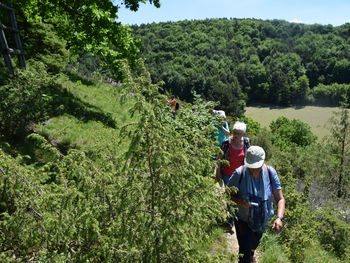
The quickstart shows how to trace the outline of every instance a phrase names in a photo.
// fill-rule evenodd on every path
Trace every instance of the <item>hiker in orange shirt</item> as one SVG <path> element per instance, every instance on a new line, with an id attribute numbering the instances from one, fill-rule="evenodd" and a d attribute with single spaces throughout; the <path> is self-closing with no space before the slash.
<path id="1" fill-rule="evenodd" d="M 172 112 L 175 119 L 177 108 L 178 110 L 178 103 L 176 99 L 175 100 L 175 95 L 171 95 L 168 101 L 168 105 L 172 108 Z"/>

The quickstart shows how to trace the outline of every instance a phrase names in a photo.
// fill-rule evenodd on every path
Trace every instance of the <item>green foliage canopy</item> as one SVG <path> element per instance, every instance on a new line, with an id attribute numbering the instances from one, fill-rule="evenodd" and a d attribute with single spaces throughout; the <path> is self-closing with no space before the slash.
<path id="1" fill-rule="evenodd" d="M 220 102 L 220 107 L 233 115 L 242 115 L 245 103 L 269 103 L 283 105 L 301 104 L 319 102 L 321 96 L 313 97 L 309 95 L 317 85 L 349 84 L 349 72 L 350 48 L 347 32 L 348 26 L 335 27 L 331 26 L 296 24 L 280 20 L 271 20 L 265 21 L 254 19 L 208 19 L 200 20 L 145 24 L 138 26 L 133 26 L 134 35 L 142 40 L 142 53 L 152 78 L 153 82 L 164 81 L 166 90 L 179 96 L 191 102 L 193 90 L 211 100 Z M 335 103 L 339 104 L 340 100 L 336 95 Z"/>
<path id="2" fill-rule="evenodd" d="M 126 59 L 132 64 L 139 49 L 139 43 L 132 38 L 130 28 L 117 23 L 118 15 L 118 10 L 122 4 L 135 11 L 139 8 L 139 3 L 145 3 L 147 0 L 125 0 L 116 2 L 108 0 L 98 1 L 85 0 L 83 1 L 66 1 L 56 0 L 52 1 L 24 0 L 20 0 L 14 2 L 14 7 L 18 11 L 17 18 L 24 32 L 33 24 L 38 22 L 52 25 L 59 37 L 66 41 L 66 47 L 75 54 L 93 53 L 101 57 L 118 77 L 122 77 L 119 60 Z M 159 0 L 153 1 L 148 1 L 158 7 L 160 6 Z M 28 34 L 28 38 L 32 38 L 35 36 L 28 31 L 23 34 Z"/>

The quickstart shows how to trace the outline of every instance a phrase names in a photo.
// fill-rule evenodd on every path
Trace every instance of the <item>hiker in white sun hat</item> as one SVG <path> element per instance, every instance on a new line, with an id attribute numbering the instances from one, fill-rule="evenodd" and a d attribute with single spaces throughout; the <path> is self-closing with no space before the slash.
<path id="1" fill-rule="evenodd" d="M 262 167 L 263 163 L 264 165 L 265 156 L 265 152 L 262 147 L 256 146 L 250 146 L 252 147 L 248 148 L 245 158 L 244 163 L 246 167 L 254 169 Z"/>
<path id="2" fill-rule="evenodd" d="M 242 263 L 249 262 L 254 262 L 254 253 L 267 226 L 274 213 L 272 198 L 274 198 L 277 205 L 277 215 L 272 225 L 272 227 L 277 233 L 281 231 L 283 226 L 282 222 L 285 208 L 285 200 L 283 195 L 280 181 L 275 169 L 264 164 L 265 158 L 265 150 L 259 146 L 250 146 L 245 154 L 244 164 L 235 170 L 229 180 L 227 186 L 237 188 L 238 192 L 232 194 L 232 198 L 239 208 L 234 222 L 239 246 L 239 253 L 243 255 L 238 262 Z"/>

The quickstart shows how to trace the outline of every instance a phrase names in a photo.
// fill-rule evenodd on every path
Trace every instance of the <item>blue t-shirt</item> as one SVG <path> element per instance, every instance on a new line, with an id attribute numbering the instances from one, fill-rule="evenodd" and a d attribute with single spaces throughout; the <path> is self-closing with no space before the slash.
<path id="1" fill-rule="evenodd" d="M 275 169 L 269 165 L 270 173 L 270 177 L 266 165 L 264 165 L 262 171 L 262 175 L 257 181 L 251 176 L 247 167 L 243 166 L 236 169 L 233 174 L 230 178 L 227 185 L 228 187 L 236 186 L 239 190 L 237 197 L 249 202 L 250 196 L 253 195 L 259 197 L 262 201 L 266 201 L 266 214 L 267 216 L 265 220 L 266 225 L 273 215 L 274 213 L 273 205 L 272 200 L 272 188 L 277 190 L 281 189 L 281 184 L 278 176 Z M 247 222 L 248 220 L 249 208 L 238 207 L 238 211 L 237 216 L 240 220 Z M 239 183 L 241 175 L 243 177 Z"/>

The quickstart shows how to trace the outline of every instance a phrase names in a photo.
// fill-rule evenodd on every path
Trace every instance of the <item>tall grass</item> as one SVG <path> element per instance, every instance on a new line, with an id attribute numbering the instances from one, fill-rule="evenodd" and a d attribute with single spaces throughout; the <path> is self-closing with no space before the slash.
<path id="1" fill-rule="evenodd" d="M 263 254 L 260 258 L 259 262 L 262 263 L 289 263 L 288 258 L 285 252 L 283 247 L 278 241 L 277 237 L 267 233 L 265 233 L 261 241 L 261 245 L 260 246 L 263 252 Z"/>

